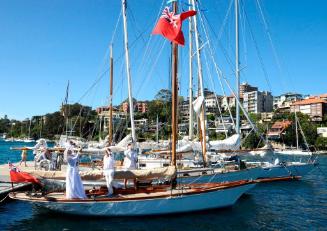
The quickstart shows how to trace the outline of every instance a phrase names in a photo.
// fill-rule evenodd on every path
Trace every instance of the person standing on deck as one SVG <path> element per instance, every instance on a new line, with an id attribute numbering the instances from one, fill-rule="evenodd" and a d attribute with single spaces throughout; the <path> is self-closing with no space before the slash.
<path id="1" fill-rule="evenodd" d="M 86 198 L 86 196 L 83 184 L 81 178 L 79 174 L 78 161 L 79 163 L 79 153 L 75 153 L 74 150 L 75 146 L 74 142 L 70 141 L 69 144 L 70 144 L 66 149 L 65 151 L 67 155 L 67 162 L 66 183 L 66 198 L 69 199 L 82 199 Z"/>
<path id="2" fill-rule="evenodd" d="M 126 170 L 132 170 L 137 168 L 136 164 L 137 160 L 137 153 L 132 149 L 132 145 L 130 142 L 127 147 L 127 149 L 124 153 L 125 157 L 124 156 L 123 168 Z M 127 187 L 127 183 L 128 179 L 125 179 L 124 182 L 125 188 Z M 136 179 L 134 179 L 134 186 L 136 189 Z"/>
<path id="3" fill-rule="evenodd" d="M 26 168 L 27 166 L 26 162 L 27 160 L 27 150 L 23 149 L 25 150 L 22 150 L 21 156 L 21 160 L 19 165 L 20 165 L 24 162 Z"/>
<path id="4" fill-rule="evenodd" d="M 36 142 L 38 143 L 32 148 L 33 150 L 34 159 L 37 160 L 35 159 L 39 158 L 39 155 L 41 155 L 41 150 L 43 150 L 47 148 L 47 143 L 45 139 L 40 139 Z"/>
<path id="5" fill-rule="evenodd" d="M 107 188 L 108 188 L 108 192 L 107 196 L 111 197 L 113 194 L 113 187 L 112 185 L 114 177 L 115 164 L 115 160 L 110 148 L 107 147 L 105 150 L 105 154 L 103 160 L 103 174 L 106 180 Z"/>

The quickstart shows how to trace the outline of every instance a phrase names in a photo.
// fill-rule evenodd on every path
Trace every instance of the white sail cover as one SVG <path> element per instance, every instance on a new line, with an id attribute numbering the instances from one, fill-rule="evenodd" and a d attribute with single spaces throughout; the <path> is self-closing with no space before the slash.
<path id="1" fill-rule="evenodd" d="M 197 141 L 190 141 L 186 139 L 183 139 L 178 141 L 178 147 L 176 151 L 177 152 L 181 152 L 198 151 L 202 151 L 202 147 L 201 142 Z M 207 144 L 207 149 L 209 148 L 209 144 Z"/>
<path id="2" fill-rule="evenodd" d="M 202 105 L 204 101 L 204 97 L 203 96 L 199 96 L 192 104 L 193 104 L 193 108 L 196 114 L 199 115 L 201 108 Z"/>
<path id="3" fill-rule="evenodd" d="M 169 167 L 156 168 L 152 169 L 140 170 L 141 169 L 133 170 L 116 170 L 114 174 L 114 179 L 118 180 L 127 179 L 133 179 L 135 178 L 139 180 L 152 179 L 157 178 L 161 178 L 170 179 L 176 176 L 176 168 L 173 166 L 167 166 Z M 66 173 L 62 171 L 51 171 L 33 170 L 28 171 L 24 171 L 39 179 L 66 180 Z M 95 181 L 103 179 L 103 170 L 90 170 L 88 171 L 80 171 L 79 173 L 82 179 L 82 180 L 86 180 Z"/>
<path id="4" fill-rule="evenodd" d="M 240 146 L 240 136 L 239 134 L 235 134 L 223 140 L 209 141 L 210 147 L 211 149 L 218 150 L 239 150 Z"/>

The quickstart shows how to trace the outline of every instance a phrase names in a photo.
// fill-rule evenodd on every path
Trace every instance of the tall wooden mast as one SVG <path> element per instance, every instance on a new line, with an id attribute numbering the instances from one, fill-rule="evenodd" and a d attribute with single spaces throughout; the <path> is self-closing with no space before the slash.
<path id="1" fill-rule="evenodd" d="M 112 114 L 113 110 L 112 106 L 113 92 L 113 57 L 112 44 L 110 47 L 110 88 L 109 105 L 109 117 L 108 134 L 109 134 L 108 141 L 111 146 L 112 143 L 113 127 Z"/>
<path id="2" fill-rule="evenodd" d="M 127 18 L 126 20 L 126 9 L 127 5 L 126 0 L 122 0 L 123 23 L 124 29 L 124 39 L 125 55 L 126 65 L 126 69 L 128 84 L 128 90 L 129 106 L 130 116 L 131 126 L 131 130 L 133 143 L 136 142 L 136 138 L 134 120 L 134 110 L 132 94 L 132 87 L 130 71 L 129 60 L 128 41 Z"/>
<path id="3" fill-rule="evenodd" d="M 178 88 L 177 74 L 178 62 L 178 46 L 176 43 L 172 43 L 172 154 L 171 165 L 176 166 L 176 152 L 177 132 L 177 122 L 178 124 L 177 117 L 177 108 Z M 176 15 L 178 10 L 176 1 L 175 1 L 171 4 L 173 4 L 173 11 Z"/>

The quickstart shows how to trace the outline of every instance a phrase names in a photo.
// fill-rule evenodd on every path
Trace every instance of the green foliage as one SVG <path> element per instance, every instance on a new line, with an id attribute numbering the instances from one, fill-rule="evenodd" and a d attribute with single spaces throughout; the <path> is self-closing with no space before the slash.
<path id="1" fill-rule="evenodd" d="M 262 118 L 261 117 L 260 113 L 251 113 L 250 112 L 249 117 L 253 123 L 255 123 L 260 122 L 258 121 Z"/>
<path id="2" fill-rule="evenodd" d="M 155 100 L 166 102 L 171 102 L 171 100 L 172 94 L 170 90 L 166 89 L 161 89 L 155 96 Z"/>
<path id="3" fill-rule="evenodd" d="M 0 119 L 0 133 L 4 133 L 9 131 L 10 129 L 10 125 L 11 127 L 10 121 L 7 117 L 7 115 L 5 115 L 5 117 Z"/>
<path id="4" fill-rule="evenodd" d="M 64 105 L 61 110 L 53 113 L 49 113 L 43 116 L 36 116 L 32 117 L 31 122 L 31 131 L 30 135 L 33 139 L 37 139 L 41 137 L 46 138 L 52 139 L 58 134 L 63 134 L 66 129 L 66 122 L 62 112 L 65 112 L 65 115 L 70 115 L 69 117 L 70 127 L 74 127 L 74 131 L 73 135 L 84 137 L 84 138 L 89 137 L 98 133 L 97 129 L 94 133 L 94 122 L 97 114 L 90 107 L 77 104 L 73 104 L 71 105 Z M 1 119 L 0 120 L 0 133 L 7 133 L 9 137 L 27 137 L 30 123 L 29 120 L 21 121 L 14 120 L 10 120 L 6 117 Z"/>
<path id="5" fill-rule="evenodd" d="M 233 117 L 237 116 L 236 115 L 236 107 L 230 107 L 230 110 Z M 227 110 L 223 112 L 223 116 L 230 116 L 228 109 L 225 109 Z"/>
<path id="6" fill-rule="evenodd" d="M 318 150 L 327 150 L 327 137 L 319 137 L 316 139 L 315 146 Z"/>
<path id="7" fill-rule="evenodd" d="M 157 115 L 160 122 L 170 122 L 171 114 L 171 104 L 172 103 L 159 100 L 153 100 L 148 103 L 148 110 L 145 117 L 149 119 L 149 121 L 156 121 Z"/>
<path id="8" fill-rule="evenodd" d="M 81 115 L 83 117 L 87 116 L 91 113 L 92 109 L 92 108 L 88 106 L 84 106 L 80 104 L 76 103 L 74 104 L 70 104 L 64 105 L 61 107 L 61 111 L 63 115 L 70 117 L 78 116 Z M 64 115 L 63 113 L 64 111 Z"/>
<path id="9" fill-rule="evenodd" d="M 215 120 L 215 116 L 212 114 L 207 114 L 207 117 L 208 121 L 214 121 Z"/>
<path id="10" fill-rule="evenodd" d="M 327 126 L 327 113 L 325 116 L 324 114 L 323 120 L 321 125 L 326 126 Z"/>
<path id="11" fill-rule="evenodd" d="M 272 122 L 281 121 L 286 120 L 290 118 L 290 113 L 286 113 L 285 111 L 285 113 L 281 113 L 275 112 L 272 118 Z M 294 120 L 294 116 L 293 114 L 293 118 Z"/>
<path id="12" fill-rule="evenodd" d="M 226 138 L 225 134 L 223 133 L 217 133 L 214 131 L 209 131 L 209 139 L 212 140 L 222 140 Z"/>
<path id="13" fill-rule="evenodd" d="M 298 134 L 299 146 L 305 147 L 305 142 L 303 137 L 300 131 L 300 127 L 301 127 L 304 135 L 309 145 L 314 145 L 316 141 L 317 137 L 317 124 L 314 123 L 310 121 L 310 117 L 308 115 L 300 113 L 296 113 L 300 126 L 298 126 Z M 273 121 L 277 121 L 286 120 L 292 121 L 292 125 L 286 129 L 285 133 L 284 134 L 281 139 L 282 142 L 289 146 L 296 146 L 296 136 L 295 113 L 278 113 L 273 116 Z"/>
<path id="14" fill-rule="evenodd" d="M 252 132 L 252 133 L 247 136 L 243 143 L 243 147 L 247 149 L 253 149 L 257 148 L 260 141 L 260 137 L 255 133 Z"/>

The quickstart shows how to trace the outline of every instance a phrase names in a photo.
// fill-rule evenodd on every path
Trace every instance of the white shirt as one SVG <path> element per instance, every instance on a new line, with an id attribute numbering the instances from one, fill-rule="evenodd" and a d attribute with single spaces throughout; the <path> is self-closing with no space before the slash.
<path id="1" fill-rule="evenodd" d="M 137 155 L 135 151 L 129 149 L 124 152 L 125 156 L 124 161 L 124 168 L 129 169 L 135 169 L 136 167 L 136 163 Z"/>
<path id="2" fill-rule="evenodd" d="M 103 170 L 114 170 L 115 166 L 115 162 L 113 154 L 112 154 L 108 156 L 106 155 L 104 156 L 103 163 Z"/>
<path id="3" fill-rule="evenodd" d="M 33 148 L 33 154 L 36 155 L 38 153 L 39 149 L 43 148 L 47 148 L 47 144 L 45 143 L 41 144 L 43 143 L 37 143 Z"/>

